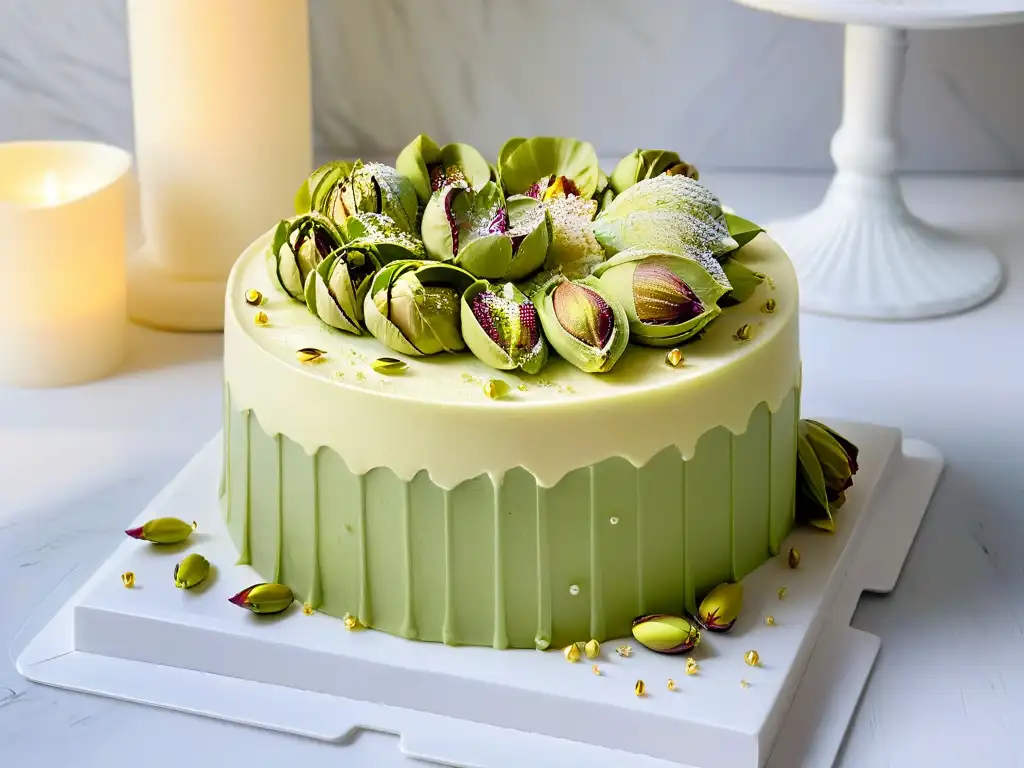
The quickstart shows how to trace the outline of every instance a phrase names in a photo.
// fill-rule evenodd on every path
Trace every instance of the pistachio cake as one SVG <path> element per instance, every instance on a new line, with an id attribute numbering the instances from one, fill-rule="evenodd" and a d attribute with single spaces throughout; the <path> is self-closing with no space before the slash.
<path id="1" fill-rule="evenodd" d="M 441 146 L 421 135 L 400 154 L 395 165 L 337 162 L 318 168 L 296 195 L 296 209 L 242 253 L 229 278 L 226 298 L 223 511 L 241 561 L 320 611 L 406 638 L 500 648 L 537 648 L 625 636 L 639 614 L 690 612 L 718 584 L 740 580 L 776 552 L 795 521 L 800 372 L 797 281 L 787 256 L 757 225 L 724 210 L 693 167 L 668 150 L 635 150 L 606 175 L 590 143 L 559 138 L 510 139 L 493 164 L 464 143 Z"/>

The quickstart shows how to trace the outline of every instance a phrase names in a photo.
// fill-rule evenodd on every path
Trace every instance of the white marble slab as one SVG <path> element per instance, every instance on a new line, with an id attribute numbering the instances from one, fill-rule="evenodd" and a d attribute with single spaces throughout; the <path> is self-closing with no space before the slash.
<path id="1" fill-rule="evenodd" d="M 517 134 L 580 135 L 594 141 L 603 155 L 620 156 L 639 145 L 675 148 L 703 168 L 829 169 L 828 141 L 840 119 L 841 28 L 769 16 L 722 0 L 558 0 L 311 0 L 316 145 L 321 157 L 340 155 L 391 156 L 416 134 L 425 130 L 441 140 L 467 140 L 492 155 L 506 137 Z M 0 140 L 41 137 L 102 139 L 125 147 L 131 144 L 130 94 L 123 0 L 27 0 L 0 3 Z M 906 135 L 913 136 L 903 164 L 910 169 L 1006 172 L 1024 170 L 1024 94 L 1014 79 L 1024 68 L 1024 26 L 912 35 L 903 116 Z"/>

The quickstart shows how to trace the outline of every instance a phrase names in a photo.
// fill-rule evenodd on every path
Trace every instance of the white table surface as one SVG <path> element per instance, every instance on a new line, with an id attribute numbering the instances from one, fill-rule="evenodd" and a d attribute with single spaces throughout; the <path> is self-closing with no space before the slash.
<path id="1" fill-rule="evenodd" d="M 804 412 L 894 425 L 941 448 L 948 467 L 894 594 L 863 599 L 853 624 L 882 637 L 882 652 L 839 762 L 842 768 L 1024 766 L 1024 521 L 1024 180 L 960 179 L 915 178 L 906 182 L 910 204 L 925 217 L 971 233 L 988 243 L 1009 267 L 1007 285 L 994 302 L 973 313 L 932 322 L 873 324 L 803 316 Z M 132 328 L 128 361 L 116 378 L 62 391 L 0 391 L 0 648 L 16 653 L 48 617 L 39 605 L 63 583 L 81 579 L 122 540 L 124 526 L 220 426 L 221 337 L 173 335 Z M 4 653 L 0 658 L 0 765 L 64 766 L 113 768 L 289 764 L 309 766 L 414 765 L 398 753 L 396 738 L 364 733 L 346 748 L 33 685 L 20 677 Z M 824 191 L 827 177 L 707 176 L 707 183 L 743 214 L 762 221 L 808 209 Z"/>

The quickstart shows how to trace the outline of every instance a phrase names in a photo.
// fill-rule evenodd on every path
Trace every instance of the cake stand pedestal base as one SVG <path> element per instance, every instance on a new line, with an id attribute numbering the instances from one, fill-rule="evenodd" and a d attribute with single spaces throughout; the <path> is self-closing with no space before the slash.
<path id="1" fill-rule="evenodd" d="M 878 651 L 880 639 L 848 626 L 862 591 L 892 591 L 941 471 L 942 459 L 934 449 L 888 428 L 831 422 L 861 448 L 861 468 L 834 535 L 806 528 L 794 530 L 777 556 L 744 579 L 744 608 L 729 634 L 707 634 L 692 655 L 700 663 L 700 674 L 687 676 L 683 657 L 652 654 L 635 642 L 631 658 L 615 654 L 616 640 L 604 643 L 599 659 L 569 665 L 561 653 L 449 646 L 411 641 L 368 630 L 347 631 L 340 620 L 321 614 L 306 616 L 297 604 L 278 616 L 257 616 L 229 605 L 225 598 L 260 579 L 249 567 L 232 565 L 238 557 L 220 517 L 217 496 L 221 451 L 219 438 L 201 452 L 135 521 L 167 515 L 197 519 L 199 530 L 181 547 L 159 547 L 128 540 L 71 596 L 53 595 L 49 606 L 67 600 L 16 660 L 20 673 L 36 682 L 345 744 L 359 729 L 399 734 L 402 753 L 422 761 L 453 766 L 622 766 L 713 768 L 820 768 L 833 764 Z M 186 551 L 201 551 L 215 566 L 205 583 L 190 591 L 174 588 L 172 569 Z M 803 555 L 798 569 L 789 569 L 786 554 L 793 546 Z M 748 667 L 742 658 L 749 648 L 760 652 L 761 666 Z M 124 589 L 120 574 L 133 571 L 136 588 Z M 637 679 L 646 682 L 647 696 L 633 695 Z"/>
<path id="2" fill-rule="evenodd" d="M 226 280 L 190 280 L 170 272 L 161 266 L 147 249 L 142 249 L 127 263 L 128 295 L 128 315 L 133 322 L 161 330 L 196 332 L 223 331 Z"/>

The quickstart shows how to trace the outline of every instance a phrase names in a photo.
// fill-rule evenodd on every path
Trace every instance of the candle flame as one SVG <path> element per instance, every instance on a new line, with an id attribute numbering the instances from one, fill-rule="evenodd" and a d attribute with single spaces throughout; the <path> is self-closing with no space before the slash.
<path id="1" fill-rule="evenodd" d="M 57 205 L 60 201 L 59 187 L 56 174 L 52 172 L 48 172 L 44 177 L 43 188 L 43 199 L 47 205 Z"/>

